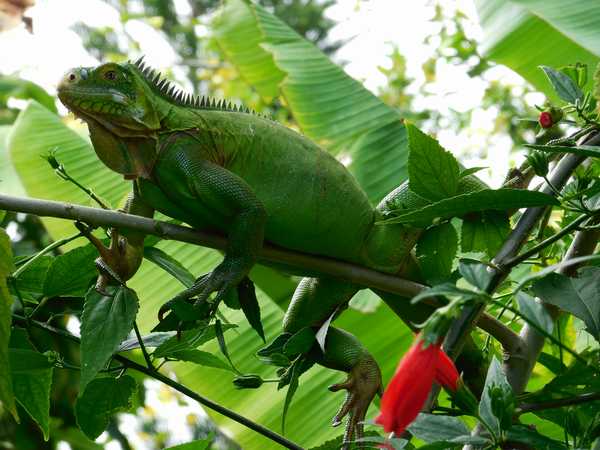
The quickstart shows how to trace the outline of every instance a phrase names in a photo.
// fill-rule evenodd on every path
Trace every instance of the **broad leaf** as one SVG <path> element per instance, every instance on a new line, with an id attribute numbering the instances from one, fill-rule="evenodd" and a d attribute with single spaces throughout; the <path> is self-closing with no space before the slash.
<path id="1" fill-rule="evenodd" d="M 568 103 L 575 104 L 577 100 L 581 100 L 583 97 L 583 93 L 572 78 L 565 74 L 550 67 L 543 65 L 539 67 L 543 70 L 557 95 L 563 100 Z"/>
<path id="2" fill-rule="evenodd" d="M 461 230 L 461 248 L 463 252 L 484 252 L 490 257 L 494 256 L 501 247 L 510 231 L 510 226 L 507 214 L 503 211 L 483 211 L 483 212 L 466 216 L 463 219 Z"/>
<path id="3" fill-rule="evenodd" d="M 454 196 L 457 192 L 460 175 L 460 170 L 458 162 L 451 153 L 447 151 L 433 138 L 427 135 L 411 124 L 407 124 L 407 130 L 409 145 L 409 160 L 408 165 L 410 189 L 417 194 L 427 199 L 434 201 Z"/>
<path id="4" fill-rule="evenodd" d="M 427 414 L 420 413 L 408 428 L 408 431 L 416 437 L 426 442 L 447 441 L 451 441 L 452 439 L 470 434 L 470 431 L 464 423 L 459 419 L 455 417 Z"/>
<path id="5" fill-rule="evenodd" d="M 84 392 L 86 386 L 106 364 L 110 358 L 117 350 L 119 346 L 127 337 L 133 325 L 138 309 L 138 299 L 134 291 L 123 286 L 106 288 L 109 295 L 102 295 L 92 287 L 86 296 L 81 322 L 81 369 L 80 394 Z"/>
<path id="6" fill-rule="evenodd" d="M 209 325 L 204 327 L 183 331 L 180 336 L 173 336 L 159 345 L 153 354 L 156 357 L 165 357 L 170 355 L 171 353 L 183 350 L 196 348 L 216 337 L 215 325 Z M 236 325 L 230 324 L 222 324 L 221 327 L 223 332 L 236 327 Z"/>
<path id="7" fill-rule="evenodd" d="M 600 268 L 594 267 L 580 269 L 578 278 L 571 278 L 555 273 L 550 274 L 535 283 L 533 287 L 534 292 L 545 302 L 552 304 L 570 313 L 584 321 L 588 331 L 595 339 L 600 341 L 600 301 Z"/>
<path id="8" fill-rule="evenodd" d="M 484 35 L 483 41 L 479 49 L 484 57 L 507 66 L 514 70 L 539 89 L 550 95 L 553 91 L 544 74 L 537 66 L 542 65 L 558 67 L 579 62 L 584 63 L 591 69 L 596 66 L 600 52 L 600 37 L 597 31 L 600 26 L 600 16 L 596 3 L 588 0 L 570 0 L 549 2 L 542 0 L 476 0 L 476 5 Z"/>
<path id="9" fill-rule="evenodd" d="M 450 223 L 445 223 L 440 225 L 429 228 L 421 235 L 417 243 L 416 253 L 422 273 L 425 278 L 429 283 L 434 285 L 445 281 L 449 279 L 452 272 L 452 265 L 458 246 L 458 237 L 454 226 Z"/>
<path id="10" fill-rule="evenodd" d="M 180 262 L 159 248 L 146 246 L 144 249 L 144 257 L 175 277 L 178 280 L 186 287 L 190 287 L 194 284 L 195 278 Z"/>
<path id="11" fill-rule="evenodd" d="M 108 425 L 110 418 L 115 412 L 128 410 L 132 405 L 132 397 L 137 391 L 135 379 L 130 376 L 124 375 L 119 378 L 105 377 L 92 380 L 87 386 L 82 394 L 77 400 L 75 407 L 75 412 L 77 423 L 83 432 L 91 439 L 95 439 L 105 430 Z"/>
<path id="12" fill-rule="evenodd" d="M 158 347 L 165 342 L 177 334 L 173 331 L 171 332 L 154 332 L 142 337 L 142 341 L 145 347 Z M 135 349 L 140 348 L 140 344 L 137 337 L 133 337 L 122 342 L 118 347 L 117 352 L 127 351 Z"/>
<path id="13" fill-rule="evenodd" d="M 248 322 L 265 343 L 265 337 L 260 314 L 260 307 L 256 295 L 254 283 L 246 276 L 237 286 L 238 300 L 242 310 Z"/>
<path id="14" fill-rule="evenodd" d="M 515 425 L 508 430 L 507 437 L 507 441 L 524 444 L 530 448 L 549 450 L 565 450 L 568 448 L 562 442 L 551 439 L 526 426 L 520 425 Z"/>
<path id="15" fill-rule="evenodd" d="M 348 167 L 374 203 L 407 178 L 407 158 L 406 131 L 396 111 L 386 105 L 357 81 L 348 76 L 343 69 L 331 62 L 321 51 L 259 5 L 239 0 L 229 0 L 213 24 L 216 37 L 226 56 L 238 69 L 243 77 L 265 97 L 269 97 L 279 92 L 305 134 L 336 154 L 341 154 L 350 160 Z"/>
<path id="16" fill-rule="evenodd" d="M 554 197 L 540 192 L 517 189 L 503 188 L 495 190 L 487 189 L 460 195 L 439 201 L 418 209 L 407 212 L 402 211 L 399 215 L 391 215 L 383 221 L 388 224 L 395 223 L 411 224 L 419 226 L 427 225 L 436 219 L 447 219 L 453 217 L 459 217 L 468 213 L 489 210 L 508 210 L 518 208 L 552 205 L 557 205 L 558 201 Z"/>
<path id="17" fill-rule="evenodd" d="M 38 258 L 25 268 L 25 270 L 19 274 L 19 276 L 15 278 L 16 282 L 16 288 L 18 289 L 19 293 L 24 299 L 36 302 L 43 296 L 45 279 L 49 268 L 55 259 L 51 256 L 45 255 Z"/>
<path id="18" fill-rule="evenodd" d="M 31 345 L 30 348 L 13 348 L 9 349 L 10 365 L 13 387 L 15 396 L 18 402 L 23 408 L 34 420 L 39 426 L 43 433 L 44 439 L 48 441 L 50 428 L 50 398 L 53 370 L 53 364 L 49 361 L 48 357 L 35 351 Z"/>
<path id="19" fill-rule="evenodd" d="M 198 440 L 178 445 L 166 448 L 165 450 L 204 450 L 208 449 L 212 441 L 212 437 L 206 439 Z"/>
<path id="20" fill-rule="evenodd" d="M 80 297 L 86 294 L 92 280 L 97 276 L 97 272 L 94 262 L 98 255 L 97 250 L 90 244 L 69 251 L 64 254 L 54 258 L 47 272 L 44 287 L 44 295 L 48 297 L 59 296 L 75 296 Z"/>
<path id="21" fill-rule="evenodd" d="M 195 349 L 190 349 L 173 352 L 168 357 L 179 360 L 191 362 L 199 365 L 232 371 L 232 368 L 227 363 L 211 353 Z"/>
<path id="22" fill-rule="evenodd" d="M 463 278 L 472 285 L 483 291 L 487 288 L 489 281 L 492 279 L 493 273 L 487 265 L 483 264 L 479 261 L 471 259 L 464 258 L 459 260 L 459 271 Z"/>
<path id="23" fill-rule="evenodd" d="M 12 254 L 9 237 L 4 230 L 0 228 L 0 401 L 18 422 L 18 418 L 10 373 L 10 366 L 8 350 L 11 330 L 11 307 L 13 300 L 8 290 L 7 283 L 7 278 L 15 269 L 12 258 Z"/>
<path id="24" fill-rule="evenodd" d="M 301 354 L 306 353 L 314 345 L 315 341 L 315 333 L 313 329 L 309 327 L 304 327 L 289 338 L 283 347 L 283 352 L 286 356 L 291 357 Z"/>
<path id="25" fill-rule="evenodd" d="M 521 291 L 517 295 L 517 299 L 520 313 L 526 318 L 548 333 L 552 333 L 554 323 L 553 322 L 552 318 L 542 303 L 536 301 L 536 299 L 529 295 Z"/>

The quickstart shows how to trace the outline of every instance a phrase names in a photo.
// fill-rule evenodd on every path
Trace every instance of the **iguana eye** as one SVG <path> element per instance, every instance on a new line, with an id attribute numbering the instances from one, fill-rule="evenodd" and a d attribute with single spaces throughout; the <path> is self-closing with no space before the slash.
<path id="1" fill-rule="evenodd" d="M 113 81 L 117 79 L 117 75 L 116 71 L 112 70 L 110 70 L 104 73 L 104 77 L 106 80 Z"/>

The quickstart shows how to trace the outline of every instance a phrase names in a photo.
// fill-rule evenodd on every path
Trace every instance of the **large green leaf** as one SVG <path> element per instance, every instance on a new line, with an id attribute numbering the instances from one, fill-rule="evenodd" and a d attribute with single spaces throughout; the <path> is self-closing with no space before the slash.
<path id="1" fill-rule="evenodd" d="M 73 176 L 115 205 L 129 190 L 129 184 L 103 166 L 97 159 L 89 143 L 67 127 L 54 115 L 32 102 L 21 113 L 11 133 L 10 152 L 27 193 L 32 196 L 86 204 L 88 200 L 79 190 L 59 179 L 39 156 L 54 147 L 59 147 L 58 156 Z M 285 390 L 277 392 L 273 384 L 269 383 L 256 390 L 236 390 L 232 383 L 233 375 L 229 376 L 221 370 L 197 366 L 189 363 L 176 363 L 171 366 L 181 381 L 192 389 L 276 431 L 280 428 Z M 343 379 L 346 375 L 319 367 L 315 367 L 300 377 L 300 384 L 286 421 L 286 435 L 308 449 L 338 435 L 339 431 L 328 425 L 343 400 L 343 395 L 328 393 L 327 386 Z M 334 324 L 354 333 L 374 355 L 381 365 L 384 381 L 389 380 L 400 357 L 412 342 L 412 334 L 385 305 L 375 313 L 366 315 L 355 311 L 346 311 Z M 138 273 L 127 284 L 138 293 L 140 300 L 138 323 L 144 335 L 157 324 L 156 315 L 159 306 L 181 290 L 181 284 L 168 273 L 148 261 L 144 261 Z M 282 305 L 289 301 L 293 285 L 288 278 L 277 275 L 270 269 L 258 265 L 250 275 L 259 288 L 257 294 L 266 339 L 268 343 L 280 334 L 283 315 Z M 242 311 L 227 311 L 226 316 L 231 322 L 240 324 L 239 328 L 228 332 L 236 335 L 228 338 L 228 347 L 234 361 L 244 373 L 257 373 L 269 379 L 275 375 L 273 369 L 259 362 L 254 353 L 264 344 L 247 322 Z M 211 270 L 222 258 L 218 252 L 179 242 L 161 241 L 157 247 L 172 255 L 196 276 Z M 256 433 L 209 410 L 212 418 L 229 431 L 234 439 L 245 449 L 272 448 L 272 443 Z M 67 221 L 43 219 L 53 238 L 57 239 L 72 234 L 76 229 Z M 220 350 L 214 341 L 202 349 L 216 353 Z M 374 405 L 369 412 L 369 418 L 373 418 L 378 411 Z M 378 161 L 385 166 L 387 159 Z"/>
<path id="2" fill-rule="evenodd" d="M 13 301 L 12 297 L 9 293 L 7 285 L 7 278 L 15 269 L 13 262 L 10 240 L 4 229 L 0 229 L 0 401 L 4 406 L 13 416 L 16 420 L 18 418 L 10 373 L 9 352 L 9 343 L 11 331 L 11 306 Z"/>
<path id="3" fill-rule="evenodd" d="M 229 60 L 235 64 L 242 76 L 263 95 L 279 92 L 305 134 L 345 160 L 350 161 L 348 167 L 372 200 L 377 201 L 407 178 L 407 152 L 406 131 L 396 111 L 386 105 L 357 81 L 350 77 L 317 48 L 260 6 L 240 0 L 228 0 L 214 24 L 216 39 Z"/>
<path id="4" fill-rule="evenodd" d="M 483 56 L 513 69 L 536 87 L 555 98 L 550 83 L 538 66 L 560 67 L 578 62 L 586 63 L 592 71 L 595 67 L 600 56 L 600 6 L 597 2 L 588 0 L 570 0 L 558 1 L 536 0 L 475 0 L 484 34 L 480 49 Z"/>

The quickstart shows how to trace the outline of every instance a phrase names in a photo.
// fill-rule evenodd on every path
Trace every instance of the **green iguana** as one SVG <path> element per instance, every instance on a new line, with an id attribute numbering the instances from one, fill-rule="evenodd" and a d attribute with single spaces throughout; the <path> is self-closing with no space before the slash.
<path id="1" fill-rule="evenodd" d="M 75 115 L 87 122 L 93 145 L 98 156 L 109 168 L 133 180 L 133 192 L 126 209 L 133 214 L 152 216 L 155 210 L 203 230 L 213 230 L 228 234 L 228 244 L 223 261 L 209 274 L 201 278 L 177 298 L 197 298 L 196 303 L 205 301 L 216 292 L 215 302 L 220 300 L 248 275 L 264 240 L 285 248 L 347 261 L 388 273 L 406 275 L 416 267 L 411 252 L 422 230 L 398 224 L 375 225 L 391 208 L 421 206 L 429 203 L 411 191 L 405 183 L 390 193 L 374 208 L 354 178 L 342 164 L 303 135 L 245 109 L 184 94 L 139 60 L 133 63 L 107 63 L 95 68 L 77 68 L 67 73 L 58 88 L 59 98 Z M 333 392 L 344 388 L 349 393 L 333 422 L 337 426 L 348 415 L 345 440 L 362 435 L 362 422 L 372 398 L 382 390 L 381 373 L 374 359 L 351 333 L 332 327 L 328 330 L 325 352 L 313 351 L 316 362 L 326 367 L 348 372 L 348 380 L 330 387 Z M 307 326 L 317 328 L 337 310 L 342 309 L 361 287 L 326 276 L 306 277 L 299 283 L 283 321 L 283 331 L 293 333 Z M 129 233 L 119 244 L 100 251 L 105 263 L 125 281 L 134 275 L 141 261 L 144 236 Z M 414 323 L 425 319 L 431 311 L 428 307 L 411 305 L 407 300 L 384 292 L 376 292 L 403 320 Z M 458 194 L 484 188 L 484 184 L 472 175 L 461 179 Z"/>

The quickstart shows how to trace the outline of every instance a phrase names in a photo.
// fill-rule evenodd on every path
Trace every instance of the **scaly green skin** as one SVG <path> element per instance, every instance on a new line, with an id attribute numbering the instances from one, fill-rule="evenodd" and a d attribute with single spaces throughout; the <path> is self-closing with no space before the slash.
<path id="1" fill-rule="evenodd" d="M 65 76 L 58 89 L 60 100 L 78 116 L 87 122 L 94 147 L 100 159 L 110 168 L 133 180 L 133 197 L 130 210 L 149 216 L 156 210 L 200 229 L 227 233 L 229 242 L 223 262 L 181 296 L 206 298 L 215 291 L 218 300 L 249 273 L 264 239 L 285 248 L 336 258 L 390 273 L 407 273 L 412 262 L 411 251 L 421 231 L 400 225 L 374 226 L 388 208 L 409 207 L 427 203 L 404 185 L 391 192 L 376 208 L 372 207 L 363 191 L 342 164 L 302 135 L 263 117 L 225 105 L 206 105 L 174 93 L 171 87 L 139 62 L 131 64 L 105 64 L 96 68 L 76 68 Z M 338 424 L 345 415 L 349 415 L 346 438 L 363 435 L 361 422 L 374 395 L 381 390 L 381 378 L 378 366 L 366 349 L 349 333 L 331 327 L 328 336 L 325 353 L 315 352 L 319 364 L 350 373 L 347 382 L 332 386 L 332 390 L 347 389 L 349 393 L 333 424 Z M 318 327 L 340 306 L 344 306 L 361 287 L 323 276 L 318 278 L 305 278 L 300 282 L 284 319 L 283 330 L 292 333 L 306 326 Z M 123 280 L 132 277 L 140 262 L 139 255 L 143 240 L 135 236 L 123 241 L 120 252 L 103 250 L 102 258 Z M 406 301 L 390 294 L 379 294 L 405 320 L 420 321 L 430 312 L 410 305 Z M 464 182 L 462 192 L 482 187 L 471 179 Z M 119 267 L 115 260 L 125 261 Z"/>

